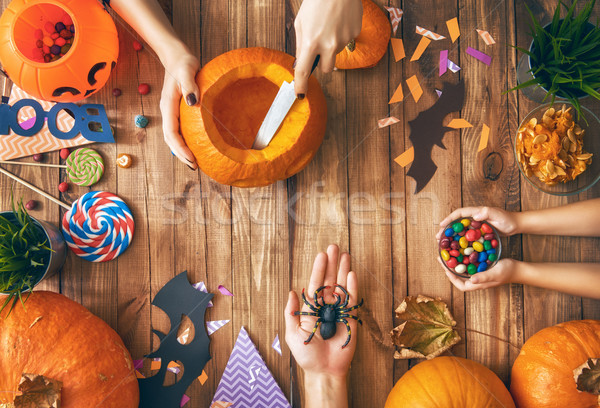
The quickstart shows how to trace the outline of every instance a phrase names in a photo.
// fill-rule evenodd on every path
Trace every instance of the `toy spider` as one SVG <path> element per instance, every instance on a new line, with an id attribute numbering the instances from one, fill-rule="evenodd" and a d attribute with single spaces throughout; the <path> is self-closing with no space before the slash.
<path id="1" fill-rule="evenodd" d="M 312 316 L 317 317 L 317 320 L 311 334 L 304 342 L 305 345 L 311 341 L 320 324 L 320 331 L 321 337 L 325 340 L 333 337 L 336 332 L 336 323 L 340 322 L 346 325 L 348 336 L 345 343 L 343 344 L 342 349 L 346 347 L 350 341 L 351 337 L 351 330 L 346 318 L 351 318 L 358 321 L 362 326 L 362 321 L 356 316 L 349 314 L 350 311 L 357 309 L 363 305 L 363 299 L 356 305 L 351 307 L 347 307 L 349 299 L 349 295 L 345 288 L 339 285 L 334 285 L 342 290 L 345 295 L 345 300 L 341 304 L 341 298 L 337 293 L 333 293 L 337 300 L 334 304 L 325 303 L 321 295 L 321 303 L 318 302 L 318 294 L 324 289 L 329 289 L 331 286 L 323 286 L 317 289 L 314 293 L 314 306 L 306 298 L 303 288 L 302 293 L 303 302 L 309 307 L 312 312 L 295 311 L 294 315 Z"/>

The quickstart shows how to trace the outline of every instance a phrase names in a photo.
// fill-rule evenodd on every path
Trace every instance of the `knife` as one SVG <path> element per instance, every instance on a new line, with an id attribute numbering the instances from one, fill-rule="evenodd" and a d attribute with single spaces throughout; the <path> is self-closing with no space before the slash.
<path id="1" fill-rule="evenodd" d="M 261 150 L 268 146 L 291 108 L 296 99 L 294 88 L 294 81 L 289 82 L 284 81 L 279 90 L 263 121 L 255 139 L 252 149 Z M 318 64 L 321 55 L 317 55 L 314 62 L 311 71 L 311 75 Z"/>

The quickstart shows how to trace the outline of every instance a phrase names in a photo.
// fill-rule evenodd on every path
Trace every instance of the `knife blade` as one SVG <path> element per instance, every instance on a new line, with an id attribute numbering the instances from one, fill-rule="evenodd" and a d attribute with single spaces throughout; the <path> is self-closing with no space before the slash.
<path id="1" fill-rule="evenodd" d="M 296 100 L 294 88 L 294 81 L 288 82 L 284 81 L 279 90 L 263 121 L 253 144 L 252 149 L 261 150 L 268 146 L 271 141 Z M 311 71 L 311 75 L 318 64 L 320 57 L 318 54 L 314 62 Z"/>

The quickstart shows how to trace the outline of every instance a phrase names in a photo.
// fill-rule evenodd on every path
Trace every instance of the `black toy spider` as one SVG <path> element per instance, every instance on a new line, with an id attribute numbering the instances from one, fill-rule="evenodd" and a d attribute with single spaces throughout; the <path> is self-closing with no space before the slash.
<path id="1" fill-rule="evenodd" d="M 334 304 L 329 304 L 324 302 L 323 297 L 321 297 L 321 303 L 318 302 L 318 294 L 324 289 L 329 289 L 331 286 L 323 286 L 317 289 L 314 293 L 314 306 L 306 298 L 303 288 L 302 295 L 303 302 L 309 307 L 312 312 L 295 311 L 294 315 L 312 316 L 317 317 L 317 320 L 311 334 L 304 342 L 305 345 L 311 341 L 320 324 L 320 331 L 321 337 L 325 340 L 333 337 L 336 332 L 336 323 L 340 322 L 346 325 L 348 336 L 345 343 L 343 344 L 342 349 L 346 347 L 350 341 L 351 337 L 351 330 L 347 318 L 351 318 L 358 321 L 362 326 L 362 321 L 356 316 L 349 314 L 350 311 L 357 309 L 363 305 L 363 299 L 356 305 L 348 308 L 349 295 L 345 288 L 339 285 L 334 285 L 342 290 L 345 295 L 345 300 L 341 304 L 341 298 L 337 293 L 333 293 L 337 300 Z"/>

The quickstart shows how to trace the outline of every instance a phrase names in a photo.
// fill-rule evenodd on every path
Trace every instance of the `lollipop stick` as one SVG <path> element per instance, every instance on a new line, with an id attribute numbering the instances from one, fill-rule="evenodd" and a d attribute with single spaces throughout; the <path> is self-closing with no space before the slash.
<path id="1" fill-rule="evenodd" d="M 67 166 L 65 165 L 51 164 L 37 163 L 25 162 L 5 161 L 0 161 L 0 164 L 22 165 L 29 166 L 43 167 L 60 168 L 67 168 Z"/>
<path id="2" fill-rule="evenodd" d="M 71 207 L 52 196 L 36 187 L 22 179 L 5 170 L 2 168 L 0 168 L 0 173 L 4 174 L 9 177 L 43 196 L 66 209 L 70 211 Z"/>

